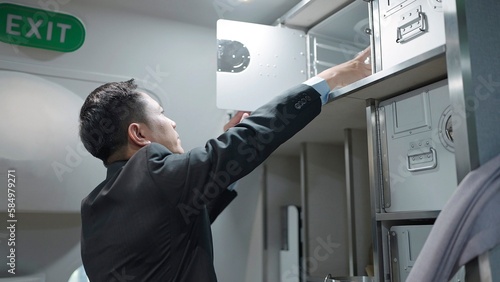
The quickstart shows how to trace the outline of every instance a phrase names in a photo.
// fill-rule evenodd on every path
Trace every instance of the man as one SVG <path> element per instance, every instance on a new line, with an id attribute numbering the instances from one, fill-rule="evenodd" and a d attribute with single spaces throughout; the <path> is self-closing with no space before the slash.
<path id="1" fill-rule="evenodd" d="M 200 282 L 217 280 L 213 264 L 213 254 L 210 224 L 224 207 L 233 197 L 227 187 L 249 173 L 264 161 L 276 148 L 294 135 L 318 115 L 331 89 L 349 84 L 370 74 L 370 66 L 364 63 L 371 51 L 367 48 L 354 59 L 324 71 L 317 76 L 289 90 L 258 109 L 251 114 L 240 112 L 224 127 L 226 131 L 217 138 L 209 140 L 204 147 L 184 152 L 176 128 L 176 123 L 164 116 L 162 107 L 147 94 L 135 91 L 136 85 L 131 81 L 105 84 L 92 92 L 85 101 L 80 114 L 80 135 L 83 143 L 90 153 L 103 161 L 107 168 L 107 178 L 82 201 L 82 258 L 85 270 L 91 281 L 195 281 Z"/>

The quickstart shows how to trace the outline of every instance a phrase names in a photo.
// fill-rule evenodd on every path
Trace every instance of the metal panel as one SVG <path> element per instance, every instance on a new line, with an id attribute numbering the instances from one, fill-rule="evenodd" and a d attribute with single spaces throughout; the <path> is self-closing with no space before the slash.
<path id="1" fill-rule="evenodd" d="M 398 237 L 398 233 L 395 231 L 391 229 L 391 230 L 387 235 L 388 244 L 390 256 L 388 266 L 389 264 L 390 268 L 391 281 L 396 282 L 397 282 L 401 281 L 400 276 L 399 257 L 400 259 L 399 252 Z"/>
<path id="2" fill-rule="evenodd" d="M 382 175 L 383 185 L 381 188 L 381 192 L 382 206 L 387 208 L 391 206 L 391 196 L 389 187 L 390 187 L 389 167 L 387 147 L 386 117 L 384 107 L 378 108 L 378 115 L 379 131 L 380 141 L 379 139 L 380 145 L 380 154 L 379 158 L 381 159 L 382 166 Z"/>
<path id="3" fill-rule="evenodd" d="M 391 252 L 392 256 L 391 258 L 392 272 L 392 281 L 405 281 L 425 242 L 432 227 L 432 225 L 421 225 L 417 226 L 392 226 L 389 236 L 391 243 Z"/>
<path id="4" fill-rule="evenodd" d="M 370 219 L 371 214 L 369 189 L 368 152 L 366 131 L 362 130 L 349 128 L 344 130 L 345 134 L 344 146 L 345 150 L 344 154 L 345 160 L 347 206 L 349 255 L 349 276 L 357 276 L 364 275 L 366 270 L 367 266 L 372 267 L 371 259 L 372 240 L 365 235 L 370 233 L 371 227 Z"/>
<path id="5" fill-rule="evenodd" d="M 281 223 L 282 225 L 282 243 L 280 251 L 280 282 L 300 282 L 300 275 L 292 275 L 290 270 L 299 266 L 300 262 L 301 245 L 300 242 L 300 215 L 299 210 L 296 206 L 290 205 L 281 207 L 282 219 Z"/>
<path id="6" fill-rule="evenodd" d="M 498 78 L 500 74 L 500 61 L 491 58 L 498 58 L 499 52 L 498 47 L 500 40 L 500 36 L 496 28 L 500 23 L 498 12 L 500 8 L 500 2 L 496 0 L 481 1 L 480 5 L 472 1 L 456 1 L 443 1 L 444 5 L 447 41 L 447 50 L 446 54 L 450 84 L 450 95 L 455 115 L 455 121 L 459 126 L 455 132 L 457 153 L 456 157 L 458 182 L 460 181 L 471 171 L 500 153 L 499 141 L 500 135 L 498 128 L 500 117 L 498 110 L 500 106 Z M 468 274 L 474 270 L 479 260 L 475 259 L 467 265 Z M 500 263 L 498 258 L 492 268 L 497 270 Z M 479 281 L 479 272 L 476 276 L 471 276 L 475 281 Z M 481 281 L 491 281 L 481 277 Z M 494 281 L 500 280 L 496 276 Z"/>
<path id="7" fill-rule="evenodd" d="M 377 115 L 378 101 L 369 99 L 371 100 L 367 100 L 366 111 L 367 126 L 368 148 L 368 154 L 369 176 L 370 184 L 371 206 L 372 237 L 373 247 L 373 255 L 374 273 L 376 281 L 384 281 L 383 277 L 384 271 L 383 246 L 384 239 L 382 233 L 382 223 L 376 219 L 376 216 L 381 210 L 380 204 L 382 201 L 380 197 L 381 181 L 381 164 L 379 156 L 378 119 Z"/>
<path id="8" fill-rule="evenodd" d="M 217 107 L 223 109 L 252 111 L 264 104 L 288 88 L 303 82 L 307 79 L 306 66 L 306 41 L 304 32 L 294 29 L 233 21 L 225 20 L 218 20 L 217 25 L 218 55 L 218 68 L 216 76 L 217 82 Z"/>
<path id="9" fill-rule="evenodd" d="M 449 97 L 447 85 L 447 80 L 436 83 L 410 92 L 385 101 L 380 104 L 380 118 L 384 121 L 385 128 L 380 129 L 385 136 L 382 153 L 387 155 L 382 156 L 385 183 L 384 188 L 384 207 L 386 212 L 417 211 L 425 211 L 440 210 L 444 205 L 457 186 L 456 179 L 455 162 L 453 150 L 452 134 L 450 128 L 451 115 L 449 109 Z"/>
<path id="10" fill-rule="evenodd" d="M 391 258 L 390 256 L 391 272 L 391 282 L 406 281 L 407 278 L 433 226 L 431 225 L 406 225 L 402 226 L 395 226 L 391 227 L 388 236 Z M 457 282 L 464 281 L 465 277 L 465 269 L 461 268 L 450 280 L 450 282 Z"/>
<path id="11" fill-rule="evenodd" d="M 344 145 L 345 150 L 344 155 L 345 159 L 346 179 L 346 189 L 347 219 L 348 244 L 349 258 L 349 274 L 353 275 L 357 268 L 357 252 L 355 236 L 356 232 L 355 213 L 355 192 L 353 182 L 354 182 L 353 165 L 353 160 L 352 129 L 345 129 L 344 132 L 345 132 L 344 136 L 345 140 Z"/>
<path id="12" fill-rule="evenodd" d="M 500 43 L 500 36 L 494 27 L 500 24 L 498 13 L 500 9 L 500 2 L 494 0 L 484 1 L 479 5 L 463 1 L 444 1 L 447 39 L 447 49 L 446 53 L 450 84 L 450 95 L 456 118 L 456 122 L 461 126 L 456 129 L 457 143 L 457 166 L 459 182 L 471 170 L 479 166 L 500 153 L 498 124 L 500 120 L 500 115 L 498 111 L 500 106 L 499 91 L 500 61 L 491 58 L 498 58 L 499 52 L 497 47 Z"/>
<path id="13" fill-rule="evenodd" d="M 300 236 L 302 239 L 302 244 L 301 248 L 302 252 L 302 255 L 300 263 L 300 281 L 307 281 L 307 262 L 305 258 L 309 256 L 309 250 L 307 242 L 309 241 L 309 226 L 305 223 L 307 217 L 309 213 L 308 182 L 309 184 L 308 174 L 305 172 L 308 170 L 307 155 L 307 147 L 305 143 L 302 143 L 300 153 L 300 175 L 301 197 L 301 211 L 302 209 L 301 218 L 302 226 Z"/>
<path id="14" fill-rule="evenodd" d="M 374 29 L 376 30 L 375 39 L 378 53 L 381 57 L 376 60 L 377 65 L 375 67 L 377 71 L 390 68 L 414 57 L 429 51 L 445 44 L 444 22 L 441 1 L 437 0 L 401 0 L 385 1 L 375 0 L 373 4 L 379 7 L 373 11 L 377 13 L 373 15 L 374 20 L 380 25 Z"/>

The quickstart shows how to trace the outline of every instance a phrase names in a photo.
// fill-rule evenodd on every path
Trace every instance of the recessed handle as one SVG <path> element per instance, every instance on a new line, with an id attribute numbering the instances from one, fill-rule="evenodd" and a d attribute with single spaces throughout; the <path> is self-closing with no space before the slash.
<path id="1" fill-rule="evenodd" d="M 429 153 L 425 153 L 417 155 L 407 156 L 407 170 L 411 172 L 421 171 L 425 170 L 434 169 L 437 165 L 437 154 L 435 149 L 431 147 L 429 148 L 432 155 L 432 163 L 426 166 L 419 167 L 413 168 L 411 166 L 411 158 L 418 156 L 426 155 Z"/>

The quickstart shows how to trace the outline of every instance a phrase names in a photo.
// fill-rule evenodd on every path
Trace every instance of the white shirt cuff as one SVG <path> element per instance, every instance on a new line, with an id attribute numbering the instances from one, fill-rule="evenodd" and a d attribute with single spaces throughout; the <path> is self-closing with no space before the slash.
<path id="1" fill-rule="evenodd" d="M 323 79 L 319 77 L 316 76 L 311 78 L 304 82 L 302 83 L 309 86 L 310 86 L 316 90 L 321 96 L 321 100 L 323 105 L 327 103 L 331 90 L 327 82 Z"/>

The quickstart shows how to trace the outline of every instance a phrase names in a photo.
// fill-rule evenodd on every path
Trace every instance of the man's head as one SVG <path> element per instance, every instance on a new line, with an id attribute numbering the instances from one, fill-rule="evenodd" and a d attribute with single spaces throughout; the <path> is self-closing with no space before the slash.
<path id="1" fill-rule="evenodd" d="M 137 91 L 137 86 L 133 80 L 123 82 L 115 82 L 104 84 L 93 91 L 86 99 L 81 109 L 80 116 L 80 137 L 87 150 L 94 156 L 108 163 L 118 160 L 125 160 L 131 157 L 136 151 L 152 142 L 160 143 L 174 153 L 183 153 L 178 134 L 175 130 L 176 123 L 164 116 L 162 107 L 147 94 Z"/>

